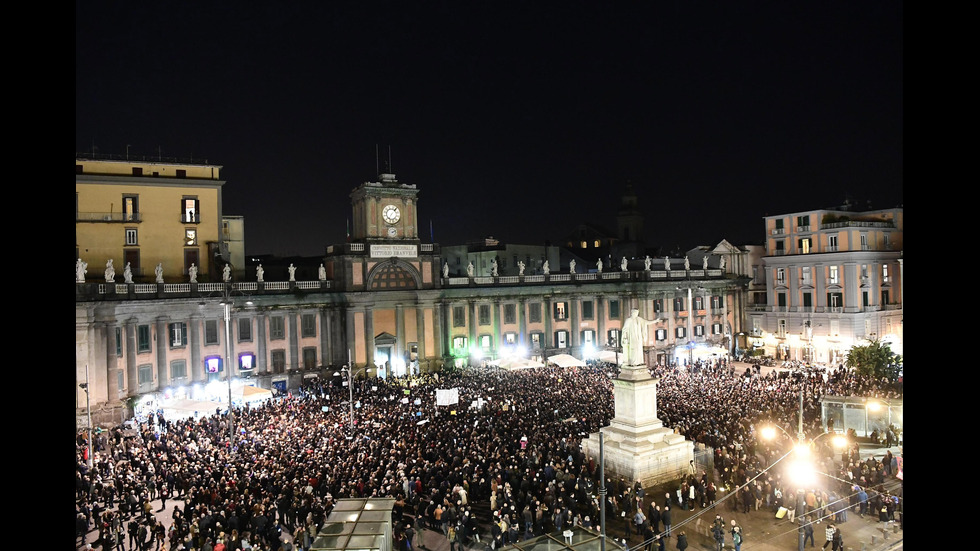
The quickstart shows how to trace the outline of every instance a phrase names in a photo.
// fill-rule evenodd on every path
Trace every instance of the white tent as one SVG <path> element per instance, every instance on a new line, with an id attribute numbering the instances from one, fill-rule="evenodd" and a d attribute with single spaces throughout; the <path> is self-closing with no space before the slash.
<path id="1" fill-rule="evenodd" d="M 169 420 L 180 420 L 190 418 L 198 418 L 214 414 L 218 410 L 226 410 L 226 404 L 204 400 L 182 399 L 178 399 L 162 406 L 164 417 Z"/>
<path id="2" fill-rule="evenodd" d="M 621 353 L 617 353 L 616 351 L 606 350 L 600 350 L 597 355 L 597 359 L 600 361 L 610 363 L 616 363 L 622 360 L 625 356 Z"/>
<path id="3" fill-rule="evenodd" d="M 535 360 L 521 358 L 517 358 L 509 361 L 504 364 L 501 364 L 500 367 L 507 370 L 515 370 L 544 367 L 544 364 Z"/>
<path id="4" fill-rule="evenodd" d="M 587 364 L 583 361 L 568 354 L 558 354 L 548 357 L 548 363 L 557 365 L 560 367 L 567 367 L 586 366 Z"/>
<path id="5" fill-rule="evenodd" d="M 236 389 L 233 384 L 233 391 L 232 396 L 235 401 L 241 401 L 249 403 L 254 403 L 263 401 L 272 398 L 273 394 L 270 390 L 248 385 L 242 385 Z"/>

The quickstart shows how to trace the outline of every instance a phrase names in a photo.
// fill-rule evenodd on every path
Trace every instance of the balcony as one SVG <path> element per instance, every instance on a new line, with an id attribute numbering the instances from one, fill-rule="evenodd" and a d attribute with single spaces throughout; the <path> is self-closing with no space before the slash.
<path id="1" fill-rule="evenodd" d="M 107 212 L 76 212 L 76 222 L 114 222 L 118 223 L 125 222 L 141 222 L 141 213 Z"/>
<path id="2" fill-rule="evenodd" d="M 785 234 L 785 229 L 783 228 L 775 228 L 771 231 L 771 235 L 781 235 Z"/>

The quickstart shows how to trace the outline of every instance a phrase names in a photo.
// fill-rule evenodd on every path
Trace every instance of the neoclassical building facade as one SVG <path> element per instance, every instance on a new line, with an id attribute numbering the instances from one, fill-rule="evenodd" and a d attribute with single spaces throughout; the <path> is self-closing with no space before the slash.
<path id="1" fill-rule="evenodd" d="M 94 422 L 124 419 L 135 397 L 188 395 L 210 383 L 228 383 L 228 376 L 257 386 L 287 391 L 298 387 L 306 377 L 332 377 L 348 364 L 354 376 L 379 377 L 437 371 L 449 365 L 476 364 L 515 353 L 544 358 L 561 352 L 580 357 L 618 350 L 619 329 L 632 308 L 638 308 L 642 317 L 659 321 L 650 327 L 645 354 L 649 364 L 689 361 L 701 350 L 733 350 L 735 336 L 747 331 L 743 325 L 748 277 L 731 269 L 743 263 L 736 247 L 709 256 L 707 266 L 678 259 L 630 259 L 626 270 L 611 266 L 600 272 L 570 273 L 567 266 L 551 266 L 547 274 L 466 276 L 444 274 L 440 244 L 422 242 L 418 230 L 418 187 L 397 181 L 394 174 L 381 174 L 377 182 L 365 182 L 350 193 L 354 224 L 351 242 L 330 246 L 317 270 L 320 278 L 310 281 L 260 281 L 255 277 L 234 277 L 227 281 L 192 281 L 185 276 L 154 283 L 128 283 L 100 277 L 76 283 L 76 414 L 92 409 Z"/>

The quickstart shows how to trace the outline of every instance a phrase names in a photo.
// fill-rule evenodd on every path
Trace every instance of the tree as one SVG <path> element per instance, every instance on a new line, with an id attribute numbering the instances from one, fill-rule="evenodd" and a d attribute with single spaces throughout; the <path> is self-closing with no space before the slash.
<path id="1" fill-rule="evenodd" d="M 891 381 L 897 380 L 902 369 L 902 357 L 892 352 L 889 345 L 873 338 L 868 345 L 860 346 L 853 346 L 848 353 L 845 361 L 845 365 L 856 370 L 858 374 L 880 378 L 884 377 Z"/>

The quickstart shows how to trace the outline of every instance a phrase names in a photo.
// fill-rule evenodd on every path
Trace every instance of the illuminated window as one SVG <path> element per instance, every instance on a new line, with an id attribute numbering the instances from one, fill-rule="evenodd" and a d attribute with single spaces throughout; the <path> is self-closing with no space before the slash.
<path id="1" fill-rule="evenodd" d="M 182 322 L 177 322 L 169 324 L 170 340 L 170 344 L 171 348 L 185 347 L 187 344 L 187 334 L 186 323 Z"/>
<path id="2" fill-rule="evenodd" d="M 834 252 L 838 250 L 838 234 L 831 234 L 826 237 L 828 237 L 828 248 L 830 252 Z"/>
<path id="3" fill-rule="evenodd" d="M 458 336 L 453 338 L 453 349 L 459 352 L 465 353 L 467 348 L 467 337 L 463 336 Z"/>
<path id="4" fill-rule="evenodd" d="M 595 248 L 599 248 L 600 246 L 600 242 L 599 240 L 595 240 L 594 242 L 594 246 Z"/>
<path id="5" fill-rule="evenodd" d="M 200 221 L 199 200 L 194 197 L 186 197 L 181 200 L 181 221 L 184 223 L 199 223 Z"/>
<path id="6" fill-rule="evenodd" d="M 582 249 L 588 248 L 587 247 L 587 242 L 585 241 L 581 241 L 580 245 Z"/>
<path id="7" fill-rule="evenodd" d="M 829 266 L 829 279 L 828 284 L 839 284 L 839 266 Z"/>
<path id="8" fill-rule="evenodd" d="M 554 308 L 554 319 L 557 321 L 562 321 L 567 319 L 567 310 L 568 306 L 567 302 L 557 302 L 553 304 Z"/>
<path id="9" fill-rule="evenodd" d="M 665 341 L 667 336 L 667 332 L 666 329 L 657 329 L 655 332 L 655 339 L 658 341 Z"/>
<path id="10" fill-rule="evenodd" d="M 568 348 L 568 331 L 563 330 L 555 331 L 555 348 Z"/>
<path id="11" fill-rule="evenodd" d="M 889 274 L 888 265 L 883 263 L 882 268 L 882 282 L 884 283 L 888 283 L 889 281 Z"/>
<path id="12" fill-rule="evenodd" d="M 480 347 L 485 351 L 489 351 L 492 347 L 492 337 L 489 335 L 482 335 L 479 337 Z"/>
<path id="13" fill-rule="evenodd" d="M 699 324 L 698 325 L 694 325 L 694 332 L 695 336 L 700 337 L 704 336 L 704 326 Z"/>
<path id="14" fill-rule="evenodd" d="M 138 208 L 139 201 L 137 195 L 131 195 L 122 197 L 122 205 L 123 221 L 134 221 L 138 220 L 139 209 Z"/>
<path id="15" fill-rule="evenodd" d="M 185 228 L 184 246 L 197 246 L 197 229 L 193 228 Z"/>
<path id="16" fill-rule="evenodd" d="M 776 268 L 776 283 L 779 285 L 785 285 L 786 281 L 785 280 L 785 268 Z"/>
<path id="17" fill-rule="evenodd" d="M 686 335 L 686 328 L 684 327 L 677 327 L 675 331 L 675 337 L 678 338 L 684 338 Z"/>
<path id="18" fill-rule="evenodd" d="M 608 338 L 607 340 L 608 346 L 619 346 L 620 336 L 620 331 L 617 329 L 612 329 L 607 332 Z"/>
<path id="19" fill-rule="evenodd" d="M 798 248 L 800 254 L 808 254 L 810 251 L 810 245 L 811 241 L 810 238 L 803 238 L 798 240 Z"/>

